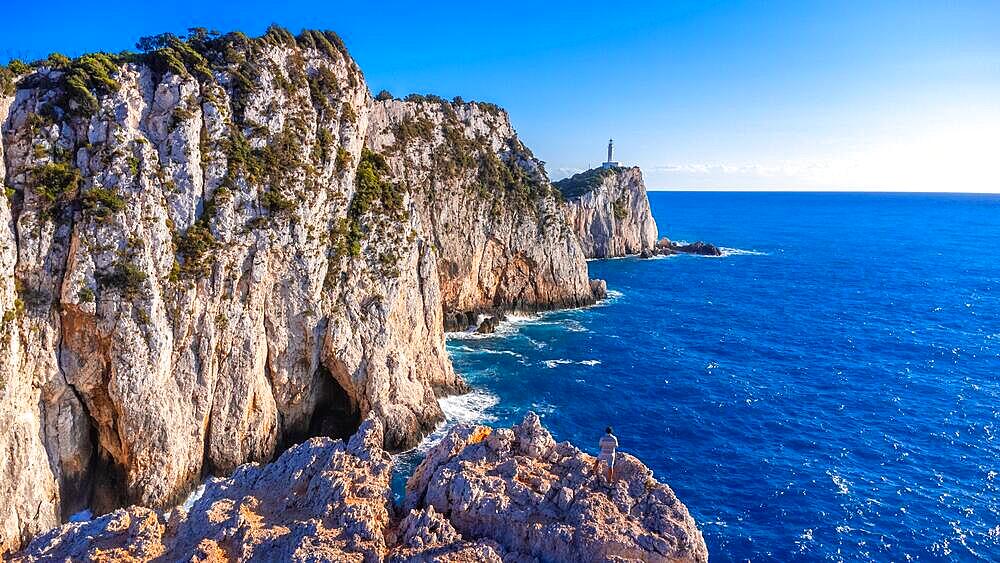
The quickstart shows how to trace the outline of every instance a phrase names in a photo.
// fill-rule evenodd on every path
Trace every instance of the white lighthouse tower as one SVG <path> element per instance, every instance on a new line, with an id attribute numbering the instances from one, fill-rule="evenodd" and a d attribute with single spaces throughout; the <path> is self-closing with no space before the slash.
<path id="1" fill-rule="evenodd" d="M 607 161 L 602 164 L 602 168 L 607 169 L 619 167 L 619 162 L 615 161 L 613 154 L 614 150 L 613 139 L 609 139 L 608 147 L 607 152 Z"/>

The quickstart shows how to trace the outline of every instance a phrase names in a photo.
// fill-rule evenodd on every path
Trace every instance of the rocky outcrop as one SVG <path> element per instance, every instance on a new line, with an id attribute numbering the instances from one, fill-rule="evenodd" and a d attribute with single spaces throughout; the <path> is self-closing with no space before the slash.
<path id="1" fill-rule="evenodd" d="M 459 426 L 434 447 L 409 481 L 401 520 L 393 516 L 390 486 L 390 459 L 382 449 L 381 423 L 376 419 L 366 421 L 348 444 L 317 437 L 287 451 L 270 466 L 243 465 L 229 479 L 211 479 L 190 508 L 178 507 L 166 512 L 137 507 L 122 509 L 88 522 L 63 525 L 34 539 L 14 561 L 83 560 L 250 560 L 407 562 L 426 561 L 707 561 L 707 551 L 701 535 L 686 508 L 666 485 L 656 482 L 647 468 L 626 453 L 616 467 L 619 477 L 613 484 L 592 472 L 593 459 L 567 443 L 557 444 L 532 413 L 511 430 Z"/>
<path id="2" fill-rule="evenodd" d="M 682 244 L 669 240 L 666 236 L 657 241 L 653 248 L 644 250 L 640 255 L 641 258 L 650 258 L 657 255 L 664 256 L 679 254 L 691 254 L 717 257 L 722 256 L 722 251 L 716 246 L 710 243 L 699 241 L 691 243 Z"/>
<path id="3" fill-rule="evenodd" d="M 600 561 L 615 560 L 658 561 L 707 561 L 707 547 L 691 515 L 669 487 L 655 481 L 650 471 L 637 458 L 621 453 L 615 468 L 617 478 L 613 483 L 593 471 L 594 459 L 567 442 L 556 443 L 532 412 L 519 425 L 511 429 L 492 430 L 488 427 L 461 427 L 454 430 L 432 449 L 407 483 L 404 509 L 430 508 L 447 515 L 452 525 L 463 537 L 493 540 L 508 553 L 544 561 Z"/>
<path id="4" fill-rule="evenodd" d="M 373 101 L 360 70 L 334 33 L 304 32 L 297 37 L 275 27 L 256 40 L 237 33 L 216 37 L 197 30 L 185 41 L 166 35 L 146 41 L 147 54 L 45 60 L 0 93 L 0 170 L 8 197 L 0 198 L 0 491 L 0 554 L 88 505 L 100 514 L 132 502 L 155 508 L 174 504 L 207 474 L 224 475 L 248 460 L 264 462 L 308 436 L 346 436 L 369 414 L 383 422 L 385 446 L 395 450 L 413 445 L 442 418 L 436 396 L 466 389 L 445 355 L 443 328 L 452 312 L 568 306 L 592 302 L 583 256 L 541 166 L 519 142 L 504 112 L 487 104 L 418 100 Z"/>
<path id="5" fill-rule="evenodd" d="M 606 258 L 640 254 L 653 248 L 657 235 L 657 228 L 652 215 L 641 171 L 638 167 L 616 167 L 612 168 L 598 168 L 583 172 L 555 183 L 568 202 L 567 219 L 579 240 L 585 254 L 589 258 Z"/>
<path id="6" fill-rule="evenodd" d="M 167 511 L 131 506 L 86 522 L 66 524 L 38 537 L 13 561 L 145 561 L 158 560 L 239 561 L 380 561 L 386 549 L 385 534 L 390 521 L 389 483 L 391 476 L 391 457 L 382 450 L 382 425 L 376 420 L 366 421 L 349 443 L 316 437 L 290 449 L 269 465 L 242 465 L 228 479 L 209 479 L 201 496 L 189 508 L 179 507 Z"/>

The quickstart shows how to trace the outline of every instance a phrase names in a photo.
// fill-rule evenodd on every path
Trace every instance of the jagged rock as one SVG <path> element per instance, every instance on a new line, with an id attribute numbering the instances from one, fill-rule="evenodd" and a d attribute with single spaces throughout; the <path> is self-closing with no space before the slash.
<path id="1" fill-rule="evenodd" d="M 428 506 L 448 516 L 452 525 L 463 537 L 494 540 L 505 551 L 546 561 L 596 561 L 619 560 L 665 561 L 707 561 L 707 547 L 691 515 L 667 485 L 658 483 L 638 459 L 622 452 L 616 466 L 617 479 L 613 484 L 591 470 L 595 459 L 567 443 L 556 443 L 533 412 L 511 430 L 461 426 L 454 429 L 432 449 L 407 483 L 404 510 Z"/>
<path id="2" fill-rule="evenodd" d="M 476 330 L 477 333 L 482 334 L 490 334 L 495 332 L 501 321 L 501 319 L 497 316 L 488 316 L 480 323 Z"/>
<path id="3" fill-rule="evenodd" d="M 606 258 L 638 254 L 653 247 L 657 236 L 657 227 L 652 215 L 641 171 L 638 167 L 596 168 L 554 183 L 567 199 L 567 219 L 577 236 L 587 258 Z"/>
<path id="4" fill-rule="evenodd" d="M 599 279 L 591 279 L 590 282 L 591 292 L 595 300 L 605 299 L 607 296 L 607 284 L 605 280 Z"/>
<path id="5" fill-rule="evenodd" d="M 390 519 L 389 504 L 390 456 L 382 450 L 382 425 L 376 418 L 366 421 L 345 448 L 344 442 L 316 437 L 286 451 L 273 463 L 263 466 L 252 464 L 239 467 L 229 479 L 209 479 L 200 498 L 188 509 L 181 507 L 165 512 L 134 506 L 85 522 L 62 525 L 34 539 L 14 562 L 106 560 L 150 561 L 159 558 L 174 561 L 200 560 L 265 561 L 380 561 L 387 550 L 385 535 Z"/>
<path id="6" fill-rule="evenodd" d="M 435 563 L 464 562 L 503 563 L 502 548 L 495 542 L 488 540 L 470 542 L 463 539 L 446 518 L 436 512 L 432 506 L 425 509 L 411 511 L 401 523 L 399 527 L 399 545 L 392 551 L 388 560 L 393 563 L 437 562 Z"/>
<path id="7" fill-rule="evenodd" d="M 699 241 L 685 245 L 676 245 L 676 242 L 672 247 L 672 249 L 677 252 L 710 256 L 721 256 L 721 252 L 719 248 L 712 244 Z"/>
<path id="8" fill-rule="evenodd" d="M 377 418 L 367 419 L 347 443 L 316 437 L 290 449 L 269 465 L 250 464 L 239 467 L 230 478 L 208 480 L 199 499 L 166 512 L 132 505 L 86 522 L 66 524 L 39 536 L 11 559 L 18 562 L 96 560 L 153 561 L 339 561 L 392 562 L 662 561 L 707 561 L 707 550 L 693 520 L 668 486 L 657 483 L 648 469 L 626 453 L 616 466 L 619 480 L 612 484 L 590 471 L 594 459 L 567 443 L 556 443 L 533 412 L 511 430 L 458 426 L 433 448 L 407 484 L 406 515 L 401 521 L 392 520 L 391 458 L 381 447 L 383 426 Z"/>
<path id="9" fill-rule="evenodd" d="M 288 445 L 317 434 L 346 436 L 370 413 L 383 421 L 385 446 L 396 450 L 414 445 L 442 419 L 436 396 L 466 390 L 447 357 L 442 330 L 454 313 L 575 306 L 593 302 L 583 252 L 565 224 L 564 211 L 539 162 L 518 140 L 506 113 L 489 104 L 372 99 L 359 68 L 333 33 L 304 32 L 299 38 L 274 28 L 258 39 L 232 34 L 201 43 L 186 43 L 181 68 L 159 53 L 127 61 L 98 56 L 80 72 L 103 68 L 107 75 L 86 80 L 87 94 L 66 85 L 66 71 L 42 67 L 18 79 L 14 96 L 0 95 L 0 174 L 13 196 L 0 198 L 0 421 L 0 555 L 86 506 L 101 514 L 133 502 L 155 508 L 173 505 L 207 474 L 224 475 L 247 461 L 267 461 Z"/>
<path id="10" fill-rule="evenodd" d="M 671 255 L 681 253 L 693 254 L 709 256 L 721 256 L 722 252 L 719 248 L 712 244 L 699 241 L 692 243 L 682 245 L 676 242 L 671 241 L 666 237 L 662 237 L 654 246 L 652 253 L 662 255 Z"/>

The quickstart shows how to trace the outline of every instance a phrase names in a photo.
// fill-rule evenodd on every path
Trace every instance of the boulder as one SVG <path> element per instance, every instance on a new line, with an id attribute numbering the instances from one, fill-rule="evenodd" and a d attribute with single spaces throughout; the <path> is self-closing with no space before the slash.
<path id="1" fill-rule="evenodd" d="M 591 279 L 590 282 L 590 287 L 592 295 L 595 300 L 605 299 L 607 296 L 607 284 L 605 280 L 599 279 Z"/>
<path id="2" fill-rule="evenodd" d="M 479 324 L 476 330 L 477 333 L 482 334 L 491 334 L 495 332 L 501 321 L 500 316 L 486 316 Z"/>

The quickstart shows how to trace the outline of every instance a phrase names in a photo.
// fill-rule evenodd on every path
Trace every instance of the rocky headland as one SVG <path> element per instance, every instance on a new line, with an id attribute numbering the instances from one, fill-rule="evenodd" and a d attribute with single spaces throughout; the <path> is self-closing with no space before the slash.
<path id="1" fill-rule="evenodd" d="M 657 228 L 652 215 L 641 171 L 638 167 L 613 167 L 592 169 L 553 183 L 567 201 L 567 221 L 574 231 L 587 258 L 606 258 L 640 254 L 653 249 L 657 239 Z"/>
<path id="2" fill-rule="evenodd" d="M 445 354 L 444 331 L 481 315 L 585 305 L 600 297 L 603 284 L 588 281 L 584 251 L 565 219 L 565 204 L 537 158 L 519 141 L 505 111 L 491 104 L 418 96 L 371 95 L 361 71 L 335 33 L 306 31 L 296 36 L 274 26 L 259 38 L 194 30 L 185 38 L 166 35 L 142 39 L 139 53 L 95 54 L 0 67 L 0 173 L 6 193 L 0 203 L 0 553 L 16 548 L 86 506 L 100 515 L 133 503 L 155 509 L 174 505 L 208 475 L 229 475 L 244 462 L 269 462 L 284 450 L 313 436 L 348 437 L 367 416 L 380 421 L 382 446 L 393 451 L 414 445 L 443 418 L 437 397 L 467 389 Z M 144 512 L 153 529 L 163 523 Z"/>
<path id="3" fill-rule="evenodd" d="M 640 461 L 624 453 L 617 465 L 618 479 L 612 483 L 591 471 L 594 459 L 567 442 L 556 443 L 532 412 L 520 424 L 506 430 L 474 425 L 456 427 L 432 449 L 407 484 L 402 507 L 394 505 L 390 488 L 391 457 L 383 450 L 382 424 L 376 417 L 365 421 L 348 443 L 317 437 L 289 449 L 270 465 L 242 465 L 227 479 L 209 479 L 201 496 L 187 508 L 181 506 L 165 511 L 131 506 L 87 522 L 66 524 L 37 537 L 21 552 L 12 556 L 14 561 L 82 560 L 181 561 L 453 561 L 519 562 L 536 561 L 643 561 L 650 562 L 707 561 L 708 553 L 702 535 L 687 510 L 668 486 L 660 484 Z"/>
<path id="4" fill-rule="evenodd" d="M 700 241 L 689 244 L 680 244 L 663 237 L 657 241 L 657 227 L 652 214 L 641 170 L 637 167 L 613 167 L 591 169 L 553 183 L 567 201 L 566 212 L 567 222 L 574 231 L 587 258 L 609 258 L 636 255 L 642 258 L 680 254 L 693 254 L 709 256 L 721 256 L 721 251 L 714 245 Z"/>

